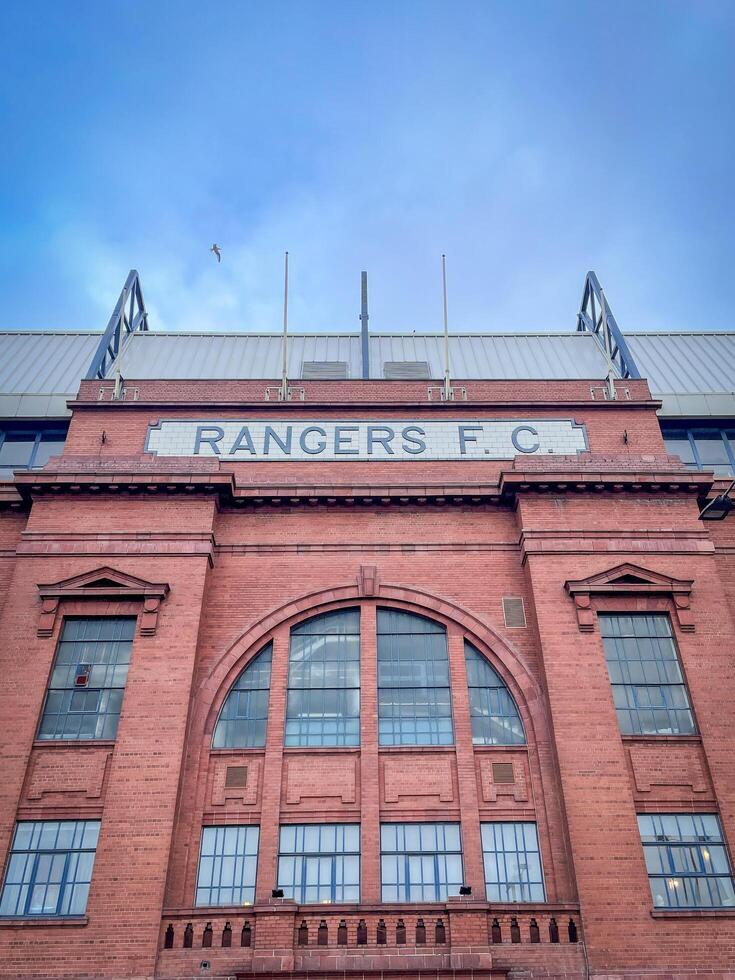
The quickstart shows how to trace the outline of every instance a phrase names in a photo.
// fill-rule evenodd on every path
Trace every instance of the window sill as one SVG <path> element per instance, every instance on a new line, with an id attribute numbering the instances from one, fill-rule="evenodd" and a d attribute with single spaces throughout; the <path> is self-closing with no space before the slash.
<path id="1" fill-rule="evenodd" d="M 84 739 L 34 739 L 32 748 L 52 748 L 56 747 L 60 748 L 83 747 L 83 748 L 96 747 L 114 748 L 116 741 L 109 739 L 99 739 L 88 738 Z"/>
<path id="2" fill-rule="evenodd" d="M 4 927 L 8 928 L 49 927 L 87 926 L 89 920 L 87 915 L 82 916 L 38 916 L 0 917 L 0 928 Z"/>
<path id="3" fill-rule="evenodd" d="M 387 752 L 388 753 L 433 753 L 440 752 L 453 753 L 457 750 L 455 745 L 421 745 L 378 745 L 378 751 L 381 753 Z"/>
<path id="4" fill-rule="evenodd" d="M 643 742 L 655 744 L 660 743 L 701 743 L 701 734 L 679 735 L 644 735 L 622 734 L 621 737 L 624 742 Z"/>
<path id="5" fill-rule="evenodd" d="M 667 909 L 659 908 L 651 910 L 651 917 L 664 919 L 669 918 L 735 918 L 735 907 L 728 908 L 704 909 Z"/>
<path id="6" fill-rule="evenodd" d="M 284 753 L 322 753 L 347 752 L 360 753 L 360 744 L 349 746 L 306 746 L 284 745 L 283 748 Z"/>
<path id="7" fill-rule="evenodd" d="M 501 744 L 493 745 L 489 744 L 473 743 L 473 748 L 475 752 L 483 753 L 484 752 L 492 753 L 503 752 L 523 752 L 528 753 L 529 748 L 527 743 L 507 744 Z"/>

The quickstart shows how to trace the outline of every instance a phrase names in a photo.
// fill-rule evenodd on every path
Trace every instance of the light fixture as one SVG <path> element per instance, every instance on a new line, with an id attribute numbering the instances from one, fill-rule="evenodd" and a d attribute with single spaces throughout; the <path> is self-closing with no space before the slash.
<path id="1" fill-rule="evenodd" d="M 700 519 L 706 521 L 724 520 L 735 508 L 735 503 L 730 496 L 730 494 L 735 486 L 735 479 L 725 492 L 716 496 L 706 504 L 699 514 Z"/>
<path id="2" fill-rule="evenodd" d="M 272 891 L 272 898 L 277 899 L 284 899 L 284 893 L 283 889 L 279 888 L 273 888 Z"/>
<path id="3" fill-rule="evenodd" d="M 461 885 L 459 889 L 459 894 L 462 896 L 470 896 L 472 893 L 472 887 L 468 885 Z"/>

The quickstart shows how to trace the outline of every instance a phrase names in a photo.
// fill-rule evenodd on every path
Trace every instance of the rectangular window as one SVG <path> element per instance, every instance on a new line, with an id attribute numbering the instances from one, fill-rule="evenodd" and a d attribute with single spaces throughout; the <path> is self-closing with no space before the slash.
<path id="1" fill-rule="evenodd" d="M 383 902 L 428 902 L 444 901 L 450 896 L 457 896 L 463 881 L 463 867 L 459 824 L 446 823 L 411 823 L 407 824 L 381 824 L 381 877 Z"/>
<path id="2" fill-rule="evenodd" d="M 203 828 L 196 891 L 196 906 L 252 904 L 254 900 L 259 836 L 259 826 L 212 826 Z"/>
<path id="3" fill-rule="evenodd" d="M 102 618 L 67 618 L 64 623 L 49 684 L 37 739 L 115 739 L 129 664 L 136 621 L 134 617 Z"/>
<path id="4" fill-rule="evenodd" d="M 85 913 L 100 826 L 100 821 L 21 821 L 16 825 L 0 901 L 0 916 L 80 916 Z"/>
<path id="5" fill-rule="evenodd" d="M 350 609 L 319 615 L 291 629 L 285 740 L 285 746 L 354 746 L 359 744 L 360 732 L 360 610 Z"/>
<path id="6" fill-rule="evenodd" d="M 495 822 L 481 824 L 487 900 L 491 902 L 545 902 L 545 895 L 536 824 L 531 822 Z"/>
<path id="7" fill-rule="evenodd" d="M 650 615 L 604 615 L 598 617 L 621 733 L 636 735 L 657 735 L 694 734 L 696 730 L 685 684 L 668 616 L 660 614 Z"/>
<path id="8" fill-rule="evenodd" d="M 729 477 L 735 475 L 735 440 L 733 431 L 712 426 L 707 428 L 687 429 L 664 428 L 663 432 L 665 444 L 668 452 L 679 456 L 689 470 L 712 470 L 717 477 Z"/>
<path id="9" fill-rule="evenodd" d="M 284 890 L 285 897 L 294 899 L 299 904 L 326 902 L 358 902 L 360 895 L 360 826 L 351 824 L 285 825 L 281 827 L 278 866 L 278 887 Z"/>
<path id="10" fill-rule="evenodd" d="M 377 634 L 379 721 L 379 745 L 447 745 L 453 743 L 453 732 L 446 630 L 442 625 L 426 618 L 395 610 L 379 609 L 377 615 Z"/>
<path id="11" fill-rule="evenodd" d="M 735 891 L 730 863 L 724 844 L 719 820 L 715 814 L 649 814 L 637 816 L 654 905 L 663 908 L 714 908 L 735 906 Z"/>
<path id="12" fill-rule="evenodd" d="M 52 456 L 62 454 L 66 435 L 64 429 L 37 429 L 30 425 L 16 430 L 0 430 L 0 479 L 11 479 L 14 470 L 40 469 Z"/>

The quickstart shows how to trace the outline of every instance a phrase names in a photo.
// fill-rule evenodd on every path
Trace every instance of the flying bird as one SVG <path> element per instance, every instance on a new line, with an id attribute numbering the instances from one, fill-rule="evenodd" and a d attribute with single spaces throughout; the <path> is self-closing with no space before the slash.
<path id="1" fill-rule="evenodd" d="M 215 254 L 215 255 L 219 264 L 221 261 L 221 250 L 218 244 L 215 243 L 211 246 L 210 251 Z"/>

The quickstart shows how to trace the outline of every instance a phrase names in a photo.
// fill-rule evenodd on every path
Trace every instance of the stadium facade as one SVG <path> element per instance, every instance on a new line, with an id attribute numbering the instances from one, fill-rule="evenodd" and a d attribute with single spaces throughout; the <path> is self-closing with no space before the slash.
<path id="1" fill-rule="evenodd" d="M 281 377 L 282 339 L 278 335 L 165 333 L 149 329 L 137 275 L 131 274 L 105 334 L 19 331 L 0 334 L 0 759 L 0 976 L 18 978 L 352 977 L 439 978 L 723 978 L 735 976 L 735 734 L 735 521 L 726 492 L 735 473 L 735 333 L 622 333 L 591 274 L 574 333 L 452 335 L 446 379 L 442 336 L 369 334 L 364 313 L 361 333 L 292 335 Z"/>

